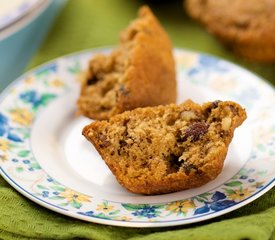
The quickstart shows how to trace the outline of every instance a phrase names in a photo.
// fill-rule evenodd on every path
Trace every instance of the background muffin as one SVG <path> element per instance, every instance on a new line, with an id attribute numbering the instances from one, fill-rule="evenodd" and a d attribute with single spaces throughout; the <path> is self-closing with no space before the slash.
<path id="1" fill-rule="evenodd" d="M 235 53 L 240 56 L 252 60 L 266 62 L 270 62 L 275 61 L 275 0 L 252 0 L 248 1 L 236 0 L 221 0 L 217 1 L 213 0 L 186 0 L 185 5 L 187 12 L 191 17 L 199 22 L 206 27 L 208 31 L 214 35 L 223 43 Z"/>

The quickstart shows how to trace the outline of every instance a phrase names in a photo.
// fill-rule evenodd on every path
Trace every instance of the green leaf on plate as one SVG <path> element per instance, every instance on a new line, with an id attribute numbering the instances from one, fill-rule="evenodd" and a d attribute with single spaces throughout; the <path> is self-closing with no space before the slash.
<path id="1" fill-rule="evenodd" d="M 120 211 L 121 210 L 116 210 L 111 212 L 110 211 L 109 215 L 114 215 L 119 213 Z"/>
<path id="2" fill-rule="evenodd" d="M 265 151 L 266 148 L 265 147 L 263 144 L 258 144 L 257 148 L 261 151 Z"/>
<path id="3" fill-rule="evenodd" d="M 48 188 L 41 185 L 37 185 L 37 186 L 39 189 L 48 190 Z"/>
<path id="4" fill-rule="evenodd" d="M 165 207 L 167 205 L 163 205 L 159 204 L 160 205 L 153 205 L 152 207 L 156 209 L 161 209 Z"/>
<path id="5" fill-rule="evenodd" d="M 224 190 L 227 192 L 225 193 L 232 195 L 230 194 L 235 194 L 237 192 L 233 191 L 235 190 L 229 189 L 224 188 Z"/>
<path id="6" fill-rule="evenodd" d="M 231 181 L 233 182 L 225 183 L 225 185 L 230 187 L 241 186 L 242 184 L 242 182 L 238 181 Z"/>
<path id="7" fill-rule="evenodd" d="M 18 152 L 18 156 L 21 157 L 27 157 L 29 155 L 30 151 L 26 150 L 22 150 Z"/>
<path id="8" fill-rule="evenodd" d="M 62 192 L 66 191 L 65 190 L 65 188 L 60 186 L 51 186 L 50 188 L 57 191 Z"/>
<path id="9" fill-rule="evenodd" d="M 80 68 L 80 64 L 77 60 L 77 62 L 75 62 L 75 65 L 71 67 L 68 68 L 68 71 L 74 74 L 78 73 L 82 70 Z"/>
<path id="10" fill-rule="evenodd" d="M 31 163 L 30 166 L 31 167 L 34 169 L 38 169 L 37 170 L 41 169 L 40 165 L 39 164 L 35 162 L 36 163 Z"/>
<path id="11" fill-rule="evenodd" d="M 57 97 L 55 96 L 57 95 L 51 94 L 42 94 L 41 99 L 41 101 L 42 105 L 46 105 L 52 100 Z"/>
<path id="12" fill-rule="evenodd" d="M 62 200 L 65 198 L 61 196 L 51 196 L 53 197 L 49 197 L 49 199 L 54 200 Z"/>
<path id="13" fill-rule="evenodd" d="M 75 208 L 78 209 L 80 209 L 82 205 L 81 203 L 75 200 L 74 200 L 70 202 L 70 205 Z"/>
<path id="14" fill-rule="evenodd" d="M 69 203 L 62 203 L 58 204 L 58 206 L 63 207 L 68 206 Z"/>
<path id="15" fill-rule="evenodd" d="M 16 172 L 20 173 L 24 171 L 24 168 L 22 167 L 16 167 Z"/>
<path id="16" fill-rule="evenodd" d="M 145 208 L 145 207 L 149 207 L 149 205 L 147 204 L 122 204 L 122 205 L 125 209 L 130 211 L 134 211 Z"/>

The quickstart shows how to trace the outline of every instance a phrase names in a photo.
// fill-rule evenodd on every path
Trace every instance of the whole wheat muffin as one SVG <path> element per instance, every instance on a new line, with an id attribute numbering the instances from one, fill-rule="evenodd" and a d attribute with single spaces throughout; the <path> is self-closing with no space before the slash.
<path id="1" fill-rule="evenodd" d="M 185 3 L 186 9 L 190 16 L 205 26 L 209 32 L 213 34 L 238 55 L 251 60 L 266 62 L 270 62 L 275 61 L 275 0 L 251 0 L 247 1 L 239 0 L 186 0 Z"/>
<path id="2" fill-rule="evenodd" d="M 228 101 L 223 102 L 219 101 L 206 103 L 201 106 L 189 100 L 180 105 L 172 104 L 164 106 L 141 108 L 119 114 L 111 118 L 107 121 L 96 121 L 87 126 L 83 130 L 83 134 L 95 147 L 117 179 L 119 183 L 130 191 L 135 193 L 148 194 L 158 194 L 167 193 L 200 186 L 217 177 L 223 168 L 223 163 L 226 156 L 229 144 L 232 140 L 234 129 L 240 125 L 246 118 L 246 113 L 244 109 L 236 103 Z"/>
<path id="3" fill-rule="evenodd" d="M 82 84 L 81 93 L 78 102 L 79 113 L 93 119 L 106 119 L 118 113 L 138 107 L 152 106 L 173 103 L 176 99 L 176 88 L 175 65 L 172 53 L 172 45 L 167 35 L 156 18 L 148 7 L 144 6 L 139 11 L 138 18 L 131 23 L 120 35 L 120 45 L 109 55 L 96 55 L 90 62 Z"/>

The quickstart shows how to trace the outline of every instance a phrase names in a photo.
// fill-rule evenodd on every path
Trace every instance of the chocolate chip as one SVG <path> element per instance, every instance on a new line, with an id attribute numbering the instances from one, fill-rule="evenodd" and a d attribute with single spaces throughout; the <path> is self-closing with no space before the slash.
<path id="1" fill-rule="evenodd" d="M 188 128 L 184 133 L 184 135 L 179 139 L 184 142 L 185 141 L 189 138 L 190 138 L 191 142 L 193 142 L 199 140 L 199 138 L 207 132 L 209 126 L 206 123 L 202 122 L 196 122 L 194 123 L 188 127 Z"/>

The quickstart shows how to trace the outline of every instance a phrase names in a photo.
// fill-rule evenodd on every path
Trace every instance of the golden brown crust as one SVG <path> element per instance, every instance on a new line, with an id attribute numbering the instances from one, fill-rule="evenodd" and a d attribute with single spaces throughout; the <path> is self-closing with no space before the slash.
<path id="1" fill-rule="evenodd" d="M 275 61 L 275 0 L 250 0 L 249 2 L 240 0 L 221 0 L 217 1 L 213 0 L 185 0 L 185 6 L 187 11 L 191 17 L 205 26 L 209 32 L 213 34 L 237 54 L 251 60 L 270 62 Z"/>
<path id="2" fill-rule="evenodd" d="M 121 112 L 139 107 L 152 106 L 173 103 L 176 101 L 176 88 L 175 65 L 172 53 L 172 46 L 168 36 L 148 7 L 144 6 L 139 11 L 139 17 L 134 21 L 121 33 L 120 40 L 120 45 L 114 50 L 110 56 L 104 56 L 100 55 L 96 56 L 91 60 L 88 71 L 82 86 L 80 97 L 78 101 L 79 112 L 90 118 L 99 119 L 108 119 L 109 117 Z M 88 83 L 93 77 L 97 77 L 93 84 L 89 85 Z"/>
<path id="3" fill-rule="evenodd" d="M 113 117 L 108 121 L 97 121 L 87 126 L 83 130 L 83 134 L 95 147 L 117 179 L 119 183 L 130 191 L 135 193 L 148 194 L 156 194 L 167 193 L 200 186 L 212 180 L 218 176 L 222 169 L 224 160 L 226 156 L 229 144 L 232 140 L 234 129 L 243 123 L 246 117 L 245 110 L 241 108 L 238 104 L 229 101 L 223 102 L 215 102 L 207 103 L 201 106 L 196 104 L 191 101 L 187 101 L 180 105 L 171 104 L 166 106 L 139 108 L 119 114 Z"/>

